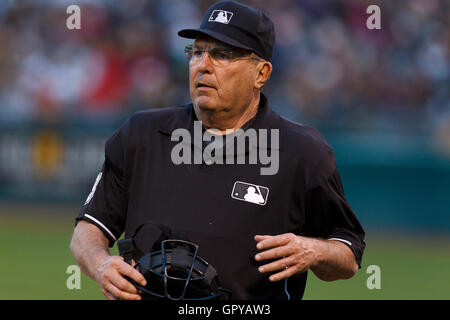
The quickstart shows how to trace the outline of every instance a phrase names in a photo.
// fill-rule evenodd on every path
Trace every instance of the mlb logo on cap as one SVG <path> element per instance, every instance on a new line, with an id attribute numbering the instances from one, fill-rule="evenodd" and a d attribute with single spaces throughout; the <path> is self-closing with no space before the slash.
<path id="1" fill-rule="evenodd" d="M 222 10 L 214 10 L 208 20 L 210 22 L 217 22 L 225 24 L 228 24 L 230 21 L 233 15 L 233 13 L 228 11 Z"/>

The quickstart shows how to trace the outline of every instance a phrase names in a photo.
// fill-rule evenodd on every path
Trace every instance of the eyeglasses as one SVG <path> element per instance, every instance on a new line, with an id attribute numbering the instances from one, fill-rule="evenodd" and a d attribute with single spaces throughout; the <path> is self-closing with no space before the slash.
<path id="1" fill-rule="evenodd" d="M 212 63 L 216 66 L 224 66 L 236 60 L 248 58 L 257 60 L 261 59 L 251 56 L 252 52 L 245 50 L 240 50 L 236 48 L 232 48 L 224 46 L 218 46 L 207 48 L 201 48 L 194 45 L 187 45 L 185 48 L 184 53 L 187 60 L 197 63 L 202 60 L 204 53 L 207 52 L 209 56 Z"/>

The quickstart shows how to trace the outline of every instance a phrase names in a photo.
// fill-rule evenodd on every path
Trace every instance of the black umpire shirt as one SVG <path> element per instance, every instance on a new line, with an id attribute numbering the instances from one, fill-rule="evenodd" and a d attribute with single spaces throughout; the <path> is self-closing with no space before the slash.
<path id="1" fill-rule="evenodd" d="M 345 198 L 332 149 L 318 131 L 310 127 L 289 121 L 272 111 L 265 96 L 262 94 L 257 114 L 247 127 L 258 129 L 279 129 L 279 171 L 273 175 L 261 175 L 260 164 L 218 164 L 205 161 L 201 164 L 174 164 L 171 158 L 172 148 L 180 142 L 171 140 L 171 134 L 175 129 L 183 128 L 194 134 L 195 113 L 192 104 L 179 107 L 146 110 L 136 113 L 117 130 L 107 141 L 105 149 L 105 161 L 92 191 L 76 219 L 83 219 L 99 227 L 110 241 L 111 247 L 124 231 L 126 237 L 131 236 L 137 227 L 148 220 L 167 226 L 174 232 L 199 245 L 199 256 L 211 264 L 217 270 L 222 287 L 232 290 L 232 299 L 301 299 L 306 285 L 306 272 L 278 282 L 270 282 L 267 274 L 260 274 L 256 269 L 269 261 L 255 262 L 254 257 L 257 252 L 254 235 L 276 235 L 290 232 L 304 236 L 342 241 L 352 250 L 360 267 L 364 247 L 364 231 Z M 243 192 L 253 185 L 253 191 L 264 197 L 264 204 L 245 201 Z M 139 243 L 140 248 L 150 248 L 152 243 Z"/>

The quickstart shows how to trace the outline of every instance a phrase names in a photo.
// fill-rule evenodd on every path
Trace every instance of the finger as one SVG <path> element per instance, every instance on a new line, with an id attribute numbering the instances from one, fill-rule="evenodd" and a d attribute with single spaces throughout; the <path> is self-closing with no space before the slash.
<path id="1" fill-rule="evenodd" d="M 105 285 L 105 290 L 106 290 L 116 298 L 126 300 L 140 300 L 142 299 L 140 295 L 134 294 L 129 293 L 121 290 L 115 286 L 111 283 L 109 283 Z"/>
<path id="2" fill-rule="evenodd" d="M 285 269 L 291 266 L 293 263 L 292 259 L 288 258 L 284 258 L 259 267 L 258 270 L 261 273 L 266 273 L 280 270 Z"/>
<path id="3" fill-rule="evenodd" d="M 269 277 L 269 280 L 273 282 L 282 280 L 288 278 L 292 276 L 296 273 L 298 272 L 294 265 L 278 273 L 274 274 Z"/>
<path id="4" fill-rule="evenodd" d="M 118 270 L 121 274 L 128 277 L 143 286 L 146 286 L 147 283 L 145 277 L 138 271 L 126 263 L 124 263 L 119 265 Z"/>
<path id="5" fill-rule="evenodd" d="M 268 235 L 255 235 L 254 237 L 255 241 L 259 242 L 266 239 L 273 237 L 274 236 Z"/>
<path id="6" fill-rule="evenodd" d="M 281 247 L 273 248 L 259 253 L 255 255 L 255 260 L 258 261 L 273 259 L 279 258 L 291 255 L 291 248 L 287 246 L 283 246 Z"/>
<path id="7" fill-rule="evenodd" d="M 133 294 L 137 294 L 138 292 L 137 288 L 120 274 L 118 272 L 115 276 L 111 277 L 110 282 L 113 285 L 120 290 L 129 293 Z"/>
<path id="8" fill-rule="evenodd" d="M 281 246 L 286 244 L 291 240 L 292 240 L 294 235 L 289 233 L 288 234 L 284 234 L 273 236 L 270 237 L 260 241 L 257 245 L 257 249 L 264 249 Z"/>
<path id="9" fill-rule="evenodd" d="M 109 292 L 105 289 L 102 289 L 102 292 L 108 300 L 117 300 L 117 298 L 115 297 Z"/>

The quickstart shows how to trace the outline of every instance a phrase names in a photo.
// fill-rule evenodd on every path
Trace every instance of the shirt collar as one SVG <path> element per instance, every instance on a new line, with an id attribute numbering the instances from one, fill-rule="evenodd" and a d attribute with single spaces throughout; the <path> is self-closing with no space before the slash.
<path id="1" fill-rule="evenodd" d="M 169 119 L 165 122 L 161 123 L 159 130 L 162 133 L 170 136 L 174 130 L 181 128 L 187 129 L 193 137 L 194 135 L 194 123 L 197 119 L 192 103 L 182 107 L 177 111 L 173 113 Z M 249 122 L 248 128 L 252 128 L 258 131 L 260 129 L 267 129 L 269 133 L 271 129 L 280 129 L 281 121 L 281 117 L 271 109 L 268 100 L 264 94 L 260 92 L 260 101 L 257 114 Z M 272 146 L 270 139 L 270 134 L 268 134 L 269 139 L 268 146 Z M 282 143 L 279 143 L 277 149 L 280 149 Z M 281 140 L 281 132 L 279 132 L 280 138 Z"/>

